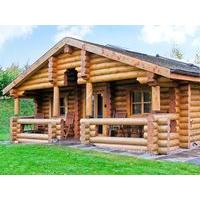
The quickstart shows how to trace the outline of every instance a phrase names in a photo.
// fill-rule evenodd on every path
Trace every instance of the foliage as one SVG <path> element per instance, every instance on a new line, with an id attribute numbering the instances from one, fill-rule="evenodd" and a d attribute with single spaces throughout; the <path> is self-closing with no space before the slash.
<path id="1" fill-rule="evenodd" d="M 14 104 L 13 99 L 0 99 L 0 141 L 3 140 L 8 140 L 9 138 L 9 129 L 10 117 L 14 116 Z M 21 99 L 20 102 L 20 115 L 23 116 L 28 116 L 33 115 L 34 111 L 34 105 L 33 100 L 29 99 Z"/>
<path id="2" fill-rule="evenodd" d="M 120 175 L 123 174 L 127 175 L 130 174 L 200 174 L 200 167 L 192 164 L 158 161 L 139 159 L 133 157 L 123 156 L 93 151 L 80 150 L 64 146 L 48 145 L 23 145 L 18 144 L 16 145 L 0 145 L 0 174 L 95 174 L 100 174 L 98 175 L 107 174 L 116 174 Z"/>
<path id="3" fill-rule="evenodd" d="M 11 66 L 5 69 L 1 68 L 0 69 L 0 96 L 2 96 L 2 92 L 3 88 L 5 88 L 8 84 L 14 80 L 21 71 L 21 70 L 18 65 L 16 65 L 12 64 Z"/>
<path id="4" fill-rule="evenodd" d="M 174 46 L 171 51 L 170 56 L 170 57 L 181 60 L 182 58 L 183 60 L 183 53 L 182 52 L 178 47 Z"/>

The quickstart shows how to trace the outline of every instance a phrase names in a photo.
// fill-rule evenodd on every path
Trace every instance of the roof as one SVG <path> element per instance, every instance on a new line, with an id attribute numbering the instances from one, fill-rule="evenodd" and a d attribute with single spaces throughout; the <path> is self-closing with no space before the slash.
<path id="1" fill-rule="evenodd" d="M 78 48 L 87 50 L 86 51 L 112 59 L 129 65 L 138 67 L 139 68 L 169 78 L 174 78 L 184 80 L 192 80 L 200 82 L 200 67 L 196 65 L 167 58 L 159 56 L 160 55 L 154 56 L 128 50 L 114 46 L 110 45 L 102 45 L 90 42 L 79 40 L 74 38 L 66 37 L 59 42 L 53 47 L 43 55 L 35 62 L 25 71 L 21 74 L 3 90 L 3 94 L 7 93 L 13 88 L 17 86 L 30 77 L 34 72 L 42 67 L 47 61 L 50 57 L 55 55 L 62 51 L 65 45 L 67 45 Z M 186 76 L 171 76 L 176 74 L 184 75 Z M 190 78 L 194 76 L 196 78 Z"/>

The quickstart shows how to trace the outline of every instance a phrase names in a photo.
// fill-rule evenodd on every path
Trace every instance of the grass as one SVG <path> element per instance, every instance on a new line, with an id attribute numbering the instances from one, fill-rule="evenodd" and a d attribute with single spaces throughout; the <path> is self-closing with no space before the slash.
<path id="1" fill-rule="evenodd" d="M 46 145 L 19 145 L 9 144 L 7 145 L 0 145 L 0 174 L 50 174 L 153 174 L 200 174 L 200 167 L 191 164 L 166 162 L 147 160 L 109 154 L 92 151 L 87 151 L 74 149 L 60 146 Z M 9 139 L 9 120 L 13 115 L 13 99 L 0 99 L 0 140 L 4 141 Z M 29 100 L 22 100 L 20 104 L 21 109 L 20 116 L 33 115 L 33 101 Z"/>
<path id="2" fill-rule="evenodd" d="M 72 175 L 77 174 L 96 174 L 100 175 L 105 174 L 116 174 L 120 175 L 133 174 L 179 174 L 200 174 L 200 167 L 192 164 L 167 162 L 147 160 L 111 154 L 102 153 L 91 151 L 79 150 L 67 147 L 51 145 L 0 145 L 0 174 L 46 174 L 48 175 L 53 174 L 68 174 Z"/>
<path id="3" fill-rule="evenodd" d="M 9 131 L 10 124 L 9 126 L 10 121 L 10 117 L 14 116 L 14 104 L 13 99 L 0 99 L 0 141 L 4 141 L 9 139 L 9 135 L 10 129 Z M 22 99 L 20 102 L 20 116 L 24 116 L 33 115 L 33 110 L 34 106 L 33 105 L 33 101 L 29 99 Z"/>

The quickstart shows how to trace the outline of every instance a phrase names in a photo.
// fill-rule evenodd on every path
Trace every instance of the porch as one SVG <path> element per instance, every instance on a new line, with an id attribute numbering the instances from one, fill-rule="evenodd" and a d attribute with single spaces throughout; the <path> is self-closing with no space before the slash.
<path id="1" fill-rule="evenodd" d="M 174 122 L 178 119 L 178 115 L 172 114 L 162 113 L 164 114 L 150 114 L 146 117 L 129 118 L 123 119 L 125 118 L 108 118 L 100 119 L 96 118 L 90 119 L 81 119 L 81 135 L 80 139 L 83 144 L 93 144 L 100 147 L 107 147 L 124 149 L 128 150 L 132 150 L 147 151 L 153 153 L 163 154 L 167 154 L 179 148 L 179 139 L 178 132 L 175 126 Z M 111 132 L 107 135 L 98 134 L 98 128 L 99 124 L 101 126 L 105 126 L 110 129 L 113 125 L 117 126 L 136 127 L 136 128 L 141 127 L 142 133 L 139 137 L 132 137 L 127 135 L 126 137 L 120 137 L 112 136 Z"/>
<path id="2" fill-rule="evenodd" d="M 11 135 L 11 141 L 15 143 L 51 143 L 58 140 L 62 140 L 64 136 L 63 134 L 64 126 L 64 121 L 62 118 L 56 119 L 37 119 L 33 117 L 12 117 L 10 121 Z"/>

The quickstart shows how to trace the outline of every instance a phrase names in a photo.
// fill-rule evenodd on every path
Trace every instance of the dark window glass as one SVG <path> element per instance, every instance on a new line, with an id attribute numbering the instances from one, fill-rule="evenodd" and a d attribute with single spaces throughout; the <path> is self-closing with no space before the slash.
<path id="1" fill-rule="evenodd" d="M 144 102 L 150 102 L 151 101 L 151 97 L 150 92 L 146 91 L 142 94 L 144 94 Z"/>
<path id="2" fill-rule="evenodd" d="M 151 110 L 151 104 L 149 103 L 144 103 L 144 113 L 149 113 Z"/>
<path id="3" fill-rule="evenodd" d="M 134 103 L 141 102 L 141 92 L 134 92 L 133 95 L 133 101 Z"/>
<path id="4" fill-rule="evenodd" d="M 133 113 L 136 114 L 141 114 L 141 104 L 134 104 L 133 107 Z"/>

